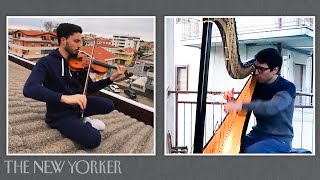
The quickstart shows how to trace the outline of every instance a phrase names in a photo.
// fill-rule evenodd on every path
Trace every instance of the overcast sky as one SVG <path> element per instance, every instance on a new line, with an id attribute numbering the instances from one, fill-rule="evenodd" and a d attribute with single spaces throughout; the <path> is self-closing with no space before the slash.
<path id="1" fill-rule="evenodd" d="M 65 18 L 60 16 L 56 17 L 8 17 L 8 27 L 15 29 L 38 29 L 44 30 L 43 23 L 47 21 L 51 21 L 56 24 L 62 23 L 66 22 L 76 24 L 82 27 L 84 34 L 91 33 L 96 34 L 100 36 L 111 38 L 113 35 L 118 34 L 139 36 L 143 40 L 150 41 L 154 41 L 154 18 L 152 17 L 101 17 L 69 17 Z"/>

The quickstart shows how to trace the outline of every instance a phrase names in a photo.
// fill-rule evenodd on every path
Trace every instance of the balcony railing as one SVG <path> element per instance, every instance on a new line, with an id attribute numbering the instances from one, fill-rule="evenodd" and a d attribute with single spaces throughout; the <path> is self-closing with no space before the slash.
<path id="1" fill-rule="evenodd" d="M 172 138 L 173 146 L 178 147 L 188 147 L 188 153 L 193 153 L 193 146 L 196 111 L 196 106 L 197 91 L 169 91 L 169 96 L 174 96 L 175 101 L 175 105 L 174 130 L 174 134 L 172 134 Z M 314 114 L 312 102 L 313 95 L 309 93 L 296 92 L 297 96 L 303 98 L 303 102 L 310 102 L 308 105 L 296 104 L 295 106 L 293 118 L 294 138 L 292 147 L 297 148 L 304 148 L 313 151 L 314 145 Z M 225 116 L 224 107 L 225 101 L 222 96 L 221 96 L 223 92 L 208 92 L 207 97 L 207 107 L 205 124 L 204 141 L 204 145 L 207 143 L 214 133 L 222 123 Z M 248 126 L 248 131 L 251 130 L 251 127 L 256 124 L 254 115 L 252 115 Z M 239 94 L 239 92 L 235 92 L 235 94 Z"/>
<path id="2" fill-rule="evenodd" d="M 40 59 L 40 58 L 45 56 L 49 54 L 45 54 L 31 55 L 27 55 L 19 53 L 13 51 L 9 51 L 9 53 L 10 53 L 25 59 Z"/>
<path id="3" fill-rule="evenodd" d="M 31 42 L 45 42 L 58 44 L 58 40 L 57 39 L 53 40 L 49 39 L 45 40 L 40 38 L 34 38 L 18 37 L 16 38 L 12 36 L 8 38 L 13 39 L 19 40 Z"/>
<path id="4" fill-rule="evenodd" d="M 256 24 L 242 25 L 236 18 L 237 26 L 237 31 L 238 35 L 246 34 L 250 33 L 251 34 L 253 33 L 268 32 L 280 30 L 296 29 L 301 28 L 307 28 L 313 31 L 314 27 L 313 21 L 309 18 L 274 18 L 275 23 L 269 24 Z M 191 18 L 178 18 L 177 21 L 178 23 L 182 24 L 182 40 L 188 40 L 197 38 L 201 38 L 202 34 L 202 26 L 203 24 L 201 19 Z M 218 28 L 214 26 L 212 32 L 212 36 L 220 36 L 220 34 Z M 275 21 L 278 20 L 277 22 Z"/>
<path id="5" fill-rule="evenodd" d="M 11 47 L 12 47 L 24 50 L 53 50 L 57 48 L 58 47 L 52 46 L 54 47 L 45 46 L 31 47 L 23 46 L 11 43 L 9 43 L 8 46 Z"/>

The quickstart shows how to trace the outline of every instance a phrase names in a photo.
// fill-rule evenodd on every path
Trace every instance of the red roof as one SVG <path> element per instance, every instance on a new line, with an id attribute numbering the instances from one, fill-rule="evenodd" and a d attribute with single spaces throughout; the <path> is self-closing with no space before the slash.
<path id="1" fill-rule="evenodd" d="M 110 48 L 117 48 L 117 47 L 111 44 L 104 44 L 99 46 Z"/>
<path id="2" fill-rule="evenodd" d="M 155 47 L 154 46 L 153 44 L 148 44 L 147 47 L 151 49 Z"/>
<path id="3" fill-rule="evenodd" d="M 125 48 L 124 51 L 130 53 L 138 53 L 140 51 L 135 50 L 137 49 L 131 48 Z"/>
<path id="4" fill-rule="evenodd" d="M 103 48 L 98 46 L 95 47 L 95 48 L 93 57 L 98 60 L 104 61 L 109 60 L 116 58 L 116 56 Z M 91 54 L 92 52 L 92 50 L 93 46 L 84 46 L 80 47 L 81 52 L 82 51 L 85 51 L 86 53 Z"/>
<path id="5" fill-rule="evenodd" d="M 20 32 L 28 36 L 37 36 L 47 34 L 52 34 L 50 35 L 56 36 L 56 33 L 52 32 L 43 31 L 35 30 L 18 30 L 14 33 Z"/>

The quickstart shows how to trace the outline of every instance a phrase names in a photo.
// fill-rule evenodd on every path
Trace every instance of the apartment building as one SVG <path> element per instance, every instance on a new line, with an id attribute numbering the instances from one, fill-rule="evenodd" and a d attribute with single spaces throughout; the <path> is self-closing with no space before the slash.
<path id="1" fill-rule="evenodd" d="M 112 45 L 112 39 L 104 38 L 98 38 L 96 44 L 97 46 L 106 47 L 104 46 L 109 47 L 107 46 Z"/>
<path id="2" fill-rule="evenodd" d="M 106 44 L 105 46 L 101 46 L 101 47 L 110 52 L 114 54 L 116 53 L 114 52 L 117 52 L 119 48 L 115 46 L 114 46 L 111 44 Z"/>
<path id="3" fill-rule="evenodd" d="M 116 46 L 120 48 L 132 48 L 136 50 L 138 50 L 140 46 L 140 37 L 127 35 L 114 35 L 112 41 L 112 45 Z"/>
<path id="4" fill-rule="evenodd" d="M 56 33 L 52 32 L 41 31 L 35 30 L 16 30 L 9 35 L 8 38 L 9 53 L 13 54 L 26 59 L 31 60 L 37 60 L 42 57 L 46 55 L 51 51 L 57 48 L 58 44 Z"/>
<path id="5" fill-rule="evenodd" d="M 108 47 L 112 46 L 112 39 L 105 38 L 101 37 L 97 38 L 96 39 L 96 46 L 104 47 Z M 83 36 L 83 45 L 86 46 L 93 46 L 95 41 L 95 38 L 93 37 L 87 36 Z"/>
<path id="6" fill-rule="evenodd" d="M 131 48 L 127 48 L 121 49 L 123 48 L 118 48 L 117 50 L 113 52 L 117 57 L 114 62 L 117 64 L 125 65 L 126 66 L 133 65 L 135 59 L 138 54 L 138 51 L 135 49 Z"/>
<path id="7" fill-rule="evenodd" d="M 143 63 L 144 65 L 143 71 L 145 75 L 146 72 L 147 81 L 146 84 L 146 89 L 152 90 L 153 92 L 154 86 L 154 54 L 146 56 L 140 58 L 136 63 Z"/>
<path id="8" fill-rule="evenodd" d="M 144 42 L 146 41 L 140 43 L 140 47 L 139 51 L 142 51 L 140 52 L 144 54 L 142 55 L 150 55 L 154 54 L 154 42 Z"/>

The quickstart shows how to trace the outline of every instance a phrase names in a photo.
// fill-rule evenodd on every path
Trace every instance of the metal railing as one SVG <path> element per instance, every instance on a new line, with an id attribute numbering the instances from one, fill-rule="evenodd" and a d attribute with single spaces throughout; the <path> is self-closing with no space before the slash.
<path id="1" fill-rule="evenodd" d="M 31 42 L 46 42 L 51 43 L 58 44 L 58 40 L 57 39 L 51 40 L 53 39 L 47 39 L 45 40 L 41 38 L 37 38 L 23 37 L 16 37 L 16 38 L 11 36 L 11 38 L 9 35 L 9 38 L 13 40 L 13 39 L 15 40 L 19 40 Z"/>
<path id="2" fill-rule="evenodd" d="M 53 50 L 57 48 L 57 46 L 43 46 L 31 47 L 19 45 L 11 43 L 8 43 L 8 46 L 11 47 L 20 49 L 25 50 Z"/>
<path id="3" fill-rule="evenodd" d="M 193 143 L 195 124 L 196 107 L 196 103 L 197 91 L 168 91 L 169 95 L 174 95 L 175 103 L 174 133 L 172 139 L 174 143 L 173 146 L 188 146 L 188 153 L 193 153 Z M 302 102 L 311 102 L 310 104 L 295 104 L 294 116 L 293 119 L 294 133 L 293 148 L 303 148 L 308 149 L 312 151 L 314 147 L 313 141 L 314 139 L 314 116 L 312 101 L 314 94 L 298 92 L 295 94 L 305 100 Z M 222 123 L 226 114 L 223 109 L 224 109 L 225 100 L 221 96 L 223 92 L 216 91 L 212 91 L 207 93 L 207 106 L 204 137 L 204 142 L 207 143 L 214 133 Z M 252 114 L 250 120 L 248 127 L 248 132 L 251 128 L 255 123 L 255 118 Z M 239 92 L 235 92 L 235 94 L 239 94 Z M 220 98 L 223 101 L 219 101 Z"/>
<path id="4" fill-rule="evenodd" d="M 298 28 L 307 28 L 313 30 L 314 28 L 314 24 L 311 18 L 289 18 L 287 19 L 283 18 L 274 18 L 275 22 L 271 24 L 258 24 L 260 25 L 253 24 L 244 26 L 239 23 L 237 23 L 237 31 L 238 35 L 250 33 L 280 30 Z M 191 18 L 178 18 L 176 22 L 182 24 L 182 40 L 187 40 L 197 38 L 201 38 L 202 32 L 202 26 L 203 24 L 201 19 Z M 213 36 L 220 36 L 219 30 L 217 28 L 213 28 L 212 32 Z M 278 19 L 277 23 L 276 21 Z"/>
<path id="5" fill-rule="evenodd" d="M 9 50 L 9 54 L 10 53 L 25 59 L 40 59 L 40 58 L 45 56 L 49 54 L 42 54 L 28 55 L 23 54 L 12 51 Z"/>

